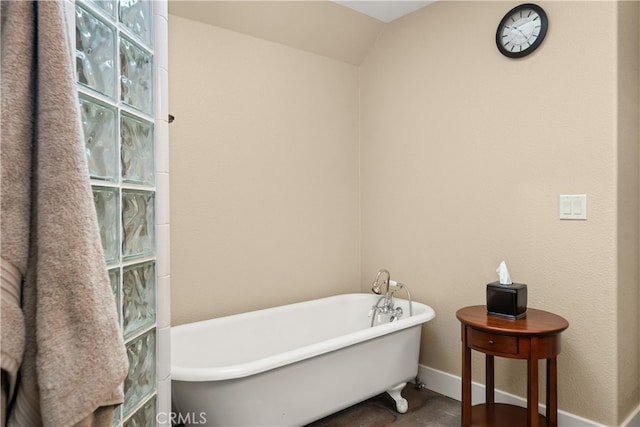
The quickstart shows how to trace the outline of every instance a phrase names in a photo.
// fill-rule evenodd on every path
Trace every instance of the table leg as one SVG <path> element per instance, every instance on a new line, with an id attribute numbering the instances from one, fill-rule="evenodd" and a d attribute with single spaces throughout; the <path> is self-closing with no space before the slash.
<path id="1" fill-rule="evenodd" d="M 494 357 L 493 355 L 486 355 L 486 361 L 485 359 L 486 369 L 486 396 L 485 403 L 489 409 L 494 403 Z"/>
<path id="2" fill-rule="evenodd" d="M 464 327 L 463 330 L 462 355 L 462 415 L 461 419 L 462 423 L 462 427 L 469 427 L 471 424 L 472 400 L 471 377 L 471 349 L 466 345 L 466 341 L 464 338 Z"/>
<path id="3" fill-rule="evenodd" d="M 527 362 L 528 367 L 527 390 L 527 427 L 538 427 L 538 359 L 528 359 Z"/>
<path id="4" fill-rule="evenodd" d="M 547 425 L 550 427 L 557 427 L 557 360 L 556 356 L 551 358 L 547 359 L 546 393 L 546 413 Z"/>

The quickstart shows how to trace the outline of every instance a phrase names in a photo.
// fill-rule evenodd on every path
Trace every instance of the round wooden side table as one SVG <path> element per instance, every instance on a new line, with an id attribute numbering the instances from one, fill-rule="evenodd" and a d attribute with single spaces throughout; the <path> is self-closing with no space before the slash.
<path id="1" fill-rule="evenodd" d="M 569 324 L 564 318 L 549 312 L 528 308 L 526 317 L 516 320 L 488 315 L 486 305 L 464 307 L 456 312 L 456 316 L 461 323 L 462 353 L 462 427 L 477 426 L 525 426 L 529 427 L 548 426 L 557 427 L 557 357 L 561 349 L 561 332 L 568 328 Z M 494 356 L 527 360 L 527 408 L 494 402 Z M 484 404 L 472 406 L 471 373 L 471 349 L 484 353 L 486 360 L 486 399 Z M 538 362 L 541 358 L 547 360 L 546 389 L 546 418 L 538 413 Z"/>

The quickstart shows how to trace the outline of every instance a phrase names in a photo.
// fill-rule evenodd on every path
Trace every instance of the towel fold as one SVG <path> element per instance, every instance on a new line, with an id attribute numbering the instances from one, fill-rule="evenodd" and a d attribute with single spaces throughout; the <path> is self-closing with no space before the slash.
<path id="1" fill-rule="evenodd" d="M 8 427 L 42 426 L 109 426 L 114 405 L 123 402 L 122 384 L 128 369 L 128 360 L 117 318 L 117 314 L 104 259 L 88 172 L 78 106 L 74 72 L 63 1 L 1 1 L 2 54 L 1 69 L 2 118 L 0 227 L 1 255 L 3 262 L 3 295 L 12 293 L 6 314 L 3 300 L 1 319 L 3 360 L 5 342 L 16 344 L 25 339 L 17 383 L 10 368 L 2 368 L 3 401 L 8 406 L 0 411 L 8 416 Z M 18 289 L 4 280 L 5 268 L 23 279 Z M 20 298 L 19 313 L 15 303 L 17 294 Z M 12 349 L 16 361 L 21 351 Z"/>
<path id="2" fill-rule="evenodd" d="M 22 362 L 24 343 L 24 321 L 20 301 L 20 292 L 22 276 L 16 267 L 3 258 L 0 259 L 1 317 L 0 366 L 2 373 L 2 395 L 3 409 L 13 398 L 16 386 L 18 370 Z"/>

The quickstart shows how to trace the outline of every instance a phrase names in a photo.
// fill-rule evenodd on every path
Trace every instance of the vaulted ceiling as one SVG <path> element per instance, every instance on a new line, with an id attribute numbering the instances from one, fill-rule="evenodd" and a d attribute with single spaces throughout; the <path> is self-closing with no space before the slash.
<path id="1" fill-rule="evenodd" d="M 357 65 L 361 63 L 386 23 L 412 12 L 433 2 L 431 1 L 322 1 L 308 0 L 286 1 L 207 1 L 170 0 L 168 5 L 170 14 L 239 32 Z"/>
<path id="2" fill-rule="evenodd" d="M 333 0 L 339 4 L 348 7 L 367 15 L 387 23 L 419 9 L 434 2 L 436 0 L 424 1 L 412 0 L 408 1 L 396 0 L 389 1 L 379 0 L 355 0 L 343 1 Z"/>

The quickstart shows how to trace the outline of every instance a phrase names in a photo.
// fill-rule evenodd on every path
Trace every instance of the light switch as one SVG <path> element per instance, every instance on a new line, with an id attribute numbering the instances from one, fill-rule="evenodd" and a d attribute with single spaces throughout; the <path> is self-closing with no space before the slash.
<path id="1" fill-rule="evenodd" d="M 587 205 L 586 204 L 586 194 L 578 194 L 576 195 L 560 195 L 559 206 L 560 219 L 579 220 L 586 220 Z"/>

